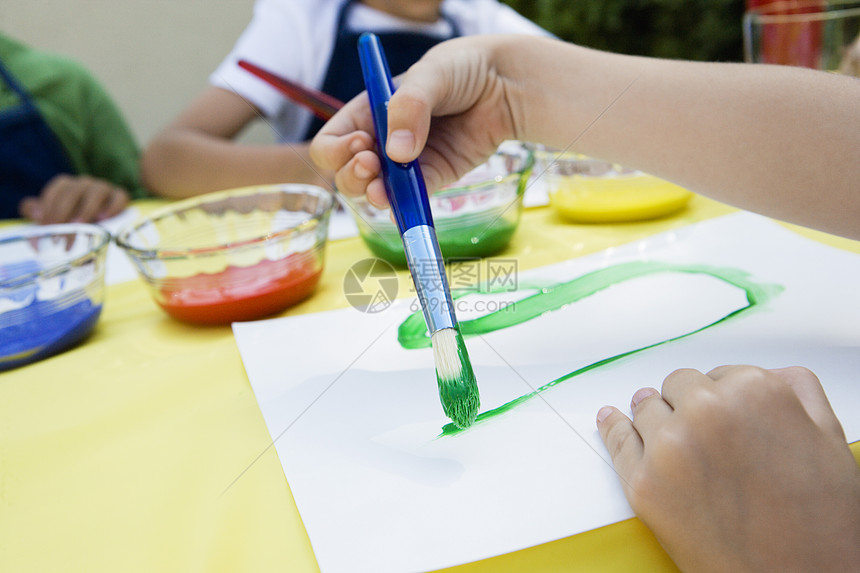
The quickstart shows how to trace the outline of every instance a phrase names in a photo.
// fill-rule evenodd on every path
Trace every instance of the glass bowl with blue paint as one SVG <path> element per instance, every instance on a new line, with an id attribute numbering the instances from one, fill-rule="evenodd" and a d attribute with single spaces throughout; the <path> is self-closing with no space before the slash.
<path id="1" fill-rule="evenodd" d="M 458 181 L 431 194 L 429 199 L 440 250 L 446 259 L 471 259 L 494 255 L 504 250 L 511 240 L 518 226 L 523 208 L 523 197 L 534 162 L 534 155 L 531 147 L 517 141 L 507 141 L 490 158 Z M 391 219 L 389 209 L 380 210 L 369 203 L 365 196 L 344 198 L 356 222 L 361 238 L 374 255 L 395 265 L 405 267 L 406 263 L 400 235 L 396 226 Z"/>
<path id="2" fill-rule="evenodd" d="M 105 258 L 111 235 L 106 230 L 96 225 L 72 223 L 14 229 L 0 235 L 0 370 L 7 370 L 44 359 L 68 349 L 84 340 L 94 328 L 101 313 L 104 297 Z"/>

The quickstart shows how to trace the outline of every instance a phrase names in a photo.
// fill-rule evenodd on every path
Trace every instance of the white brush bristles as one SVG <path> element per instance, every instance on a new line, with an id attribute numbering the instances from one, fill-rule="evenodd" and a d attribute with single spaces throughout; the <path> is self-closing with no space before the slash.
<path id="1" fill-rule="evenodd" d="M 454 380 L 460 377 L 462 373 L 462 366 L 460 360 L 455 329 L 451 328 L 444 328 L 432 334 L 431 341 L 434 355 L 435 365 L 438 377 L 444 380 Z"/>

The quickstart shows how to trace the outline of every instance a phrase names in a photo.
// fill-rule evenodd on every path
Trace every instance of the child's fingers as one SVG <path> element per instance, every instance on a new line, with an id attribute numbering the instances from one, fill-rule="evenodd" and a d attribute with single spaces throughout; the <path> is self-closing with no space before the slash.
<path id="1" fill-rule="evenodd" d="M 116 186 L 103 207 L 96 215 L 96 220 L 99 221 L 115 216 L 124 210 L 128 205 L 130 198 L 128 194 L 122 189 Z"/>
<path id="2" fill-rule="evenodd" d="M 641 461 L 643 454 L 643 441 L 630 419 L 616 408 L 609 406 L 605 406 L 598 411 L 597 424 L 600 435 L 611 457 L 615 470 L 622 479 L 622 483 L 627 484 L 637 464 Z"/>
<path id="3" fill-rule="evenodd" d="M 95 180 L 82 182 L 78 190 L 81 197 L 75 212 L 71 214 L 71 220 L 83 222 L 92 222 L 97 220 L 100 212 L 110 203 L 113 193 L 120 191 L 107 181 Z"/>
<path id="4" fill-rule="evenodd" d="M 828 431 L 839 439 L 844 440 L 844 432 L 837 418 L 817 376 L 808 369 L 801 367 L 790 367 L 771 370 L 788 384 L 799 398 L 808 414 L 819 427 Z"/>
<path id="5" fill-rule="evenodd" d="M 63 174 L 55 177 L 47 183 L 40 196 L 42 201 L 43 215 L 41 223 L 46 224 L 53 224 L 69 221 L 77 208 L 82 196 L 77 191 L 80 184 L 74 177 Z"/>
<path id="6" fill-rule="evenodd" d="M 26 197 L 19 203 L 19 212 L 23 217 L 31 220 L 36 223 L 40 223 L 43 216 L 42 212 L 41 203 L 39 199 L 35 197 Z"/>
<path id="7" fill-rule="evenodd" d="M 368 132 L 357 131 L 342 135 L 320 132 L 313 141 L 309 151 L 312 161 L 320 167 L 328 170 L 335 171 L 341 168 L 354 156 L 362 151 L 374 149 L 374 139 Z"/>
<path id="8" fill-rule="evenodd" d="M 413 160 L 418 157 L 425 145 L 429 134 L 432 105 L 424 96 L 425 91 L 432 88 L 420 85 L 420 81 L 416 81 L 419 85 L 406 84 L 396 91 L 389 103 L 388 112 L 388 136 L 386 144 L 386 151 L 392 160 L 405 163 Z"/>
<path id="9" fill-rule="evenodd" d="M 713 379 L 699 371 L 694 369 L 683 368 L 674 371 L 665 378 L 661 388 L 662 398 L 674 409 L 678 409 L 683 403 L 686 398 L 696 391 L 701 384 L 706 383 L 712 383 Z"/>
<path id="10" fill-rule="evenodd" d="M 649 440 L 649 433 L 658 428 L 665 422 L 667 416 L 673 412 L 672 408 L 655 388 L 642 388 L 635 393 L 631 401 L 631 406 L 633 413 L 633 426 L 644 441 Z"/>
<path id="11" fill-rule="evenodd" d="M 383 181 L 380 178 L 376 178 L 368 183 L 366 194 L 369 202 L 378 208 L 383 209 L 390 207 L 388 200 Z"/>
<path id="12" fill-rule="evenodd" d="M 335 184 L 338 190 L 345 195 L 354 197 L 362 195 L 366 192 L 368 184 L 380 175 L 381 165 L 378 157 L 373 151 L 362 151 L 353 157 L 341 168 L 336 172 L 335 179 Z"/>

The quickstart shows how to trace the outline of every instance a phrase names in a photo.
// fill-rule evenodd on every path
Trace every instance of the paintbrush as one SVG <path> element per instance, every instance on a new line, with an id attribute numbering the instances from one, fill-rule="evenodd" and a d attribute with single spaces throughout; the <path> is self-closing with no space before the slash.
<path id="1" fill-rule="evenodd" d="M 460 428 L 468 427 L 475 421 L 480 404 L 478 386 L 456 318 L 433 222 L 424 180 L 417 160 L 405 164 L 392 161 L 384 151 L 387 134 L 387 104 L 395 89 L 378 36 L 366 32 L 359 37 L 358 46 L 363 76 L 371 107 L 385 188 L 402 240 L 407 261 L 429 331 L 433 350 L 440 398 L 445 414 Z"/>
<path id="2" fill-rule="evenodd" d="M 238 65 L 271 85 L 295 102 L 307 108 L 322 120 L 327 121 L 344 105 L 341 101 L 325 93 L 284 78 L 243 59 L 239 59 Z"/>

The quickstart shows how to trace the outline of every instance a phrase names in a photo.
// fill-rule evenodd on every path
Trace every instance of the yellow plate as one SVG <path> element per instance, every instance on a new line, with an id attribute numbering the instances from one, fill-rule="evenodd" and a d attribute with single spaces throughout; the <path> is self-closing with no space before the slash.
<path id="1" fill-rule="evenodd" d="M 670 214 L 684 208 L 692 196 L 690 191 L 650 175 L 637 174 L 630 176 L 599 178 L 587 178 L 581 177 L 559 178 L 554 183 L 554 188 L 550 190 L 550 205 L 562 216 L 572 221 L 595 223 L 620 222 L 650 219 Z"/>

